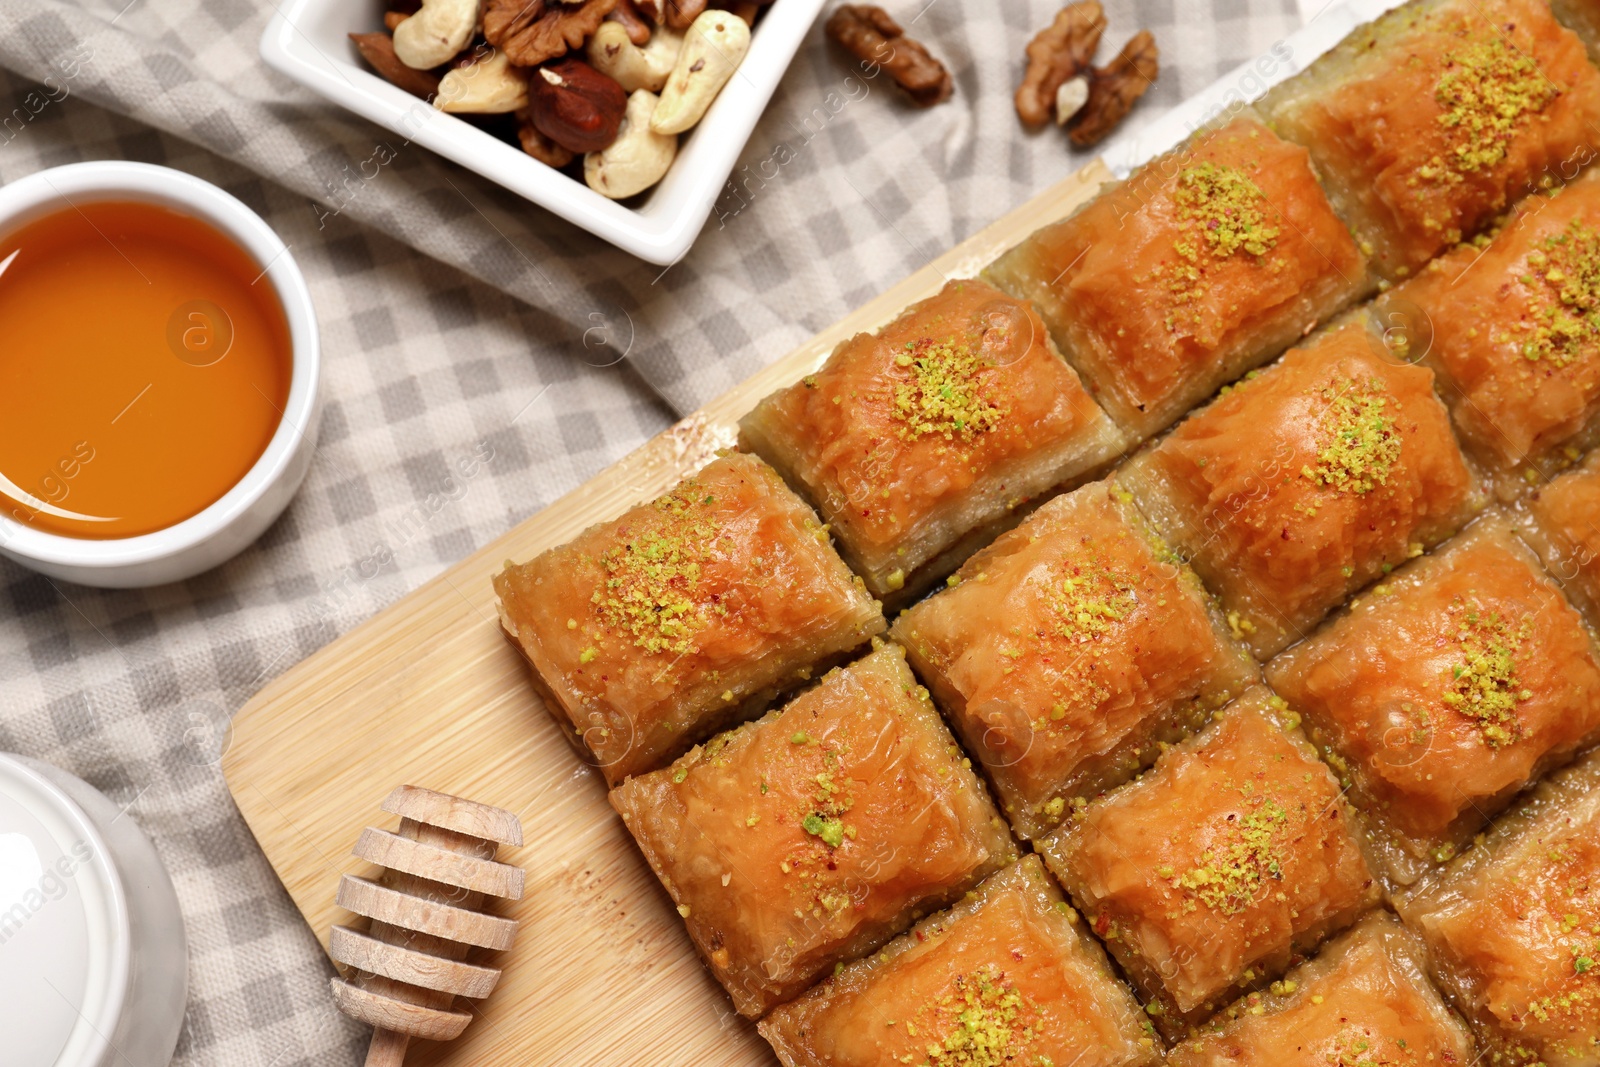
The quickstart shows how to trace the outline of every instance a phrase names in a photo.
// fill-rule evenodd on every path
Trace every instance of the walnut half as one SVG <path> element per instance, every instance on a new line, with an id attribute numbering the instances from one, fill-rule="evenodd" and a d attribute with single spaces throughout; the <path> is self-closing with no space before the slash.
<path id="1" fill-rule="evenodd" d="M 1093 145 L 1110 133 L 1159 75 L 1159 52 L 1152 35 L 1147 30 L 1135 35 L 1107 67 L 1093 68 L 1092 61 L 1107 23 L 1099 0 L 1081 0 L 1062 9 L 1051 23 L 1031 40 L 1027 48 L 1028 66 L 1015 97 L 1016 112 L 1025 124 L 1038 127 L 1054 118 L 1057 124 L 1067 125 L 1070 140 L 1079 147 Z"/>
<path id="2" fill-rule="evenodd" d="M 906 36 L 898 23 L 881 8 L 863 4 L 844 4 L 834 11 L 825 24 L 825 33 L 865 66 L 869 64 L 881 67 L 918 107 L 928 107 L 943 101 L 951 95 L 953 84 L 949 71 L 920 43 Z"/>
<path id="3" fill-rule="evenodd" d="M 575 3 L 556 0 L 487 0 L 484 8 L 482 26 L 485 38 L 518 66 L 535 66 L 583 45 L 615 7 L 619 0 L 581 0 Z"/>
<path id="4" fill-rule="evenodd" d="M 1086 147 L 1096 144 L 1116 127 L 1159 75 L 1159 51 L 1150 31 L 1141 31 L 1126 43 L 1115 59 L 1105 67 L 1094 69 L 1090 74 L 1088 97 L 1081 109 L 1067 122 L 1069 138 L 1075 146 Z"/>
<path id="5" fill-rule="evenodd" d="M 1015 95 L 1015 107 L 1022 121 L 1031 126 L 1043 125 L 1050 120 L 1059 94 L 1065 84 L 1077 79 L 1091 68 L 1093 58 L 1106 25 L 1106 20 L 1102 6 L 1097 0 L 1086 0 L 1063 8 L 1048 27 L 1042 30 L 1031 40 L 1026 49 L 1028 64 L 1023 81 Z"/>

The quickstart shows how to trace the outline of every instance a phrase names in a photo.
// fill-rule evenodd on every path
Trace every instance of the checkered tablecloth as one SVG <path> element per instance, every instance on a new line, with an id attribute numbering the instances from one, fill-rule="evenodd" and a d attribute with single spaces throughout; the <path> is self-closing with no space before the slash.
<path id="1" fill-rule="evenodd" d="M 267 72 L 255 49 L 272 5 L 241 0 L 0 0 L 0 182 L 77 159 L 122 158 L 167 164 L 217 182 L 257 210 L 285 237 L 306 274 L 322 322 L 327 403 L 317 457 L 299 498 L 259 543 L 222 568 L 184 584 L 133 592 L 100 592 L 53 582 L 0 560 L 0 748 L 52 761 L 100 786 L 152 835 L 177 883 L 190 937 L 191 1000 L 175 1063 L 236 1067 L 358 1063 L 365 1036 L 331 1009 L 328 965 L 233 807 L 217 766 L 231 714 L 269 679 L 579 483 L 685 412 L 728 387 L 1084 162 L 1055 131 L 1022 135 L 1010 103 L 1024 42 L 1059 6 L 1056 0 L 890 0 L 886 5 L 952 67 L 956 97 L 930 112 L 913 111 L 881 85 L 819 122 L 806 119 L 851 70 L 813 29 L 739 163 L 755 167 L 787 145 L 793 158 L 740 205 L 726 201 L 687 258 L 666 271 L 634 260 L 468 173 L 412 147 L 333 212 L 331 190 L 387 136 Z M 1156 32 L 1164 74 L 1128 125 L 1130 131 L 1302 24 L 1293 0 L 1110 0 L 1106 53 L 1141 26 Z M 419 529 L 401 517 L 449 484 L 449 468 L 487 443 L 494 458 Z M 581 342 L 595 323 L 632 332 L 632 350 L 621 363 Z"/>

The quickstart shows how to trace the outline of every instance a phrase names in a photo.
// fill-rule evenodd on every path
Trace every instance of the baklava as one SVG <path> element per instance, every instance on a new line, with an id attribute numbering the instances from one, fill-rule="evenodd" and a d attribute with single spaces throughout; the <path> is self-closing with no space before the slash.
<path id="1" fill-rule="evenodd" d="M 1368 582 L 1454 533 L 1482 504 L 1481 493 L 1450 430 L 1448 414 L 1434 393 L 1431 371 L 1393 360 L 1368 316 L 1357 314 L 1287 353 L 1281 361 L 1241 381 L 1116 472 L 1154 523 L 1219 597 L 1231 622 L 1263 661 L 1311 629 L 1326 613 Z"/>
<path id="2" fill-rule="evenodd" d="M 1167 1054 L 1170 1067 L 1412 1067 L 1469 1067 L 1477 1060 L 1473 1039 L 1460 1018 L 1448 1008 L 1429 981 L 1424 944 L 1389 911 L 1376 910 L 1325 946 L 1315 959 L 1299 966 L 1266 990 L 1248 994 L 1207 1022 Z"/>
<path id="3" fill-rule="evenodd" d="M 948 572 L 1030 501 L 1105 465 L 1121 453 L 1125 440 L 1059 355 L 1035 309 L 980 280 L 958 280 L 910 308 L 875 333 L 861 333 L 841 343 L 818 372 L 767 398 L 741 422 L 741 439 L 811 498 L 830 526 L 842 552 L 876 596 L 891 604 L 906 601 Z"/>
<path id="4" fill-rule="evenodd" d="M 815 515 L 766 464 L 751 455 L 725 454 L 662 496 L 523 564 L 509 564 L 494 579 L 503 626 L 526 654 L 545 699 L 610 784 L 659 765 L 717 730 L 760 713 L 779 691 L 793 688 L 885 629 L 881 610 L 835 552 Z"/>
<path id="5" fill-rule="evenodd" d="M 1512 1067 L 1591 1067 L 1600 1061 L 1600 754 L 1594 754 L 1549 778 L 1470 850 L 1399 903 L 1401 914 L 1429 943 L 1437 980 L 1476 1029 L 1487 1063 Z"/>
<path id="6" fill-rule="evenodd" d="M 836 668 L 786 706 L 698 746 L 666 769 L 629 779 L 610 798 L 685 920 L 693 941 L 742 1014 L 754 1018 L 804 990 L 831 967 L 876 949 L 926 913 L 948 905 L 1017 855 L 1003 820 L 896 646 L 887 644 L 846 668 Z"/>
<path id="7" fill-rule="evenodd" d="M 1122 489 L 1099 481 L 1054 499 L 966 563 L 947 588 L 901 614 L 892 631 L 972 754 L 982 762 L 1017 833 L 1026 840 L 1042 835 L 1060 822 L 1071 800 L 1121 784 L 1153 761 L 1161 746 L 1181 740 L 1259 677 L 1249 651 L 1232 638 L 1220 613 L 1196 577 L 1149 529 Z"/>
<path id="8" fill-rule="evenodd" d="M 1413 279 L 1385 295 L 1378 304 L 1380 318 L 1410 345 L 1409 355 L 1434 369 L 1455 425 L 1471 457 L 1496 481 L 1500 497 L 1508 499 L 1565 467 L 1600 434 L 1600 172 L 1590 171 L 1553 194 L 1530 197 L 1486 247 L 1461 246 L 1433 260 Z"/>
<path id="9" fill-rule="evenodd" d="M 1205 730 L 1164 753 L 1144 776 L 1090 803 L 1039 846 L 1046 861 L 1148 1003 L 1147 1010 L 1165 1036 L 1175 1038 L 1241 993 L 1260 987 L 1376 903 L 1380 892 L 1363 851 L 1358 821 L 1343 800 L 1339 784 L 1297 728 L 1279 698 L 1257 686 L 1220 713 Z"/>
<path id="10" fill-rule="evenodd" d="M 1361 239 L 1377 271 L 1390 280 L 1404 278 L 1436 254 L 1476 234 L 1517 199 L 1571 176 L 1600 147 L 1600 73 L 1590 64 L 1580 39 L 1553 18 L 1547 0 L 1416 0 L 1356 29 L 1304 72 L 1271 90 L 1257 105 L 1279 135 L 1308 147 L 1337 208 Z"/>
<path id="11" fill-rule="evenodd" d="M 1127 181 L 1111 187 L 1064 221 L 1043 227 L 991 265 L 984 275 L 1003 288 L 1037 304 L 1062 351 L 1117 422 L 1139 439 L 1151 436 L 1241 372 L 1265 362 L 1369 288 L 1365 261 L 1344 224 L 1333 212 L 1304 149 L 1281 139 L 1248 112 L 1221 127 L 1201 132 L 1187 143 L 1139 168 Z"/>
<path id="12" fill-rule="evenodd" d="M 950 910 L 928 918 L 877 953 L 844 967 L 799 999 L 775 1009 L 758 1026 L 786 1067 L 878 1067 L 883 1064 L 978 1065 L 1059 1065 L 1075 1067 L 1155 1067 L 1161 1063 L 1157 1041 L 1142 1011 L 1035 855 L 1031 855 L 989 879 Z"/>
<path id="13" fill-rule="evenodd" d="M 1491 512 L 1439 551 L 1393 573 L 1327 626 L 1267 665 L 1268 682 L 1305 718 L 1308 733 L 1351 787 L 1351 800 L 1366 816 L 1388 876 L 1395 884 L 1410 885 L 1432 864 L 1448 860 L 1529 782 L 1591 740 L 1600 739 L 1600 664 L 1583 621 L 1502 516 Z"/>
<path id="14" fill-rule="evenodd" d="M 1560 583 L 1571 601 L 1583 611 L 1591 627 L 1600 627 L 1600 452 L 1594 452 L 1578 469 L 1567 472 L 1530 494 L 1524 505 L 1522 530 L 1526 539 L 1537 549 L 1549 573 Z"/>

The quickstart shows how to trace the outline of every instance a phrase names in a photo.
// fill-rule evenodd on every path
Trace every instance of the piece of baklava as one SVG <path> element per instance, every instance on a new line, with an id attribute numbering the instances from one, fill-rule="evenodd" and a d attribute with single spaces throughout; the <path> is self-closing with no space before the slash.
<path id="1" fill-rule="evenodd" d="M 1266 990 L 1249 994 L 1215 1016 L 1166 1055 L 1171 1067 L 1424 1067 L 1469 1067 L 1476 1062 L 1473 1040 L 1464 1023 L 1446 1005 L 1429 981 L 1425 945 L 1389 912 L 1378 909 L 1332 941 L 1313 960 L 1298 967 Z"/>
<path id="2" fill-rule="evenodd" d="M 1266 361 L 1368 289 L 1368 269 L 1351 236 L 1328 203 L 1304 149 L 1280 139 L 1250 112 L 1217 129 L 1209 130 L 1136 171 L 1127 181 L 1110 187 L 1066 220 L 1042 228 L 991 265 L 984 274 L 1004 289 L 1036 302 L 1062 351 L 1117 422 L 1141 440 L 1165 427 L 1228 380 Z"/>
<path id="3" fill-rule="evenodd" d="M 1553 194 L 1530 197 L 1486 247 L 1461 246 L 1430 262 L 1415 278 L 1387 294 L 1379 303 L 1379 318 L 1391 327 L 1409 333 L 1410 353 L 1438 372 L 1438 384 L 1469 454 L 1494 479 L 1504 500 L 1571 464 L 1580 450 L 1600 436 L 1600 171 L 1591 171 Z"/>
<path id="4" fill-rule="evenodd" d="M 1600 74 L 1590 64 L 1580 39 L 1553 19 L 1547 0 L 1416 0 L 1356 30 L 1304 72 L 1271 90 L 1258 105 L 1278 133 L 1309 148 L 1336 206 L 1368 248 L 1375 269 L 1391 280 L 1405 277 L 1437 253 L 1473 235 L 1519 198 L 1572 176 L 1600 147 Z"/>
<path id="5" fill-rule="evenodd" d="M 1399 902 L 1401 914 L 1429 943 L 1437 981 L 1473 1025 L 1486 1056 L 1482 1063 L 1512 1067 L 1591 1067 L 1600 1062 L 1600 754 L 1593 754 L 1544 781 L 1518 808 L 1497 823 L 1484 840 Z"/>
<path id="6" fill-rule="evenodd" d="M 1390 881 L 1410 885 L 1433 863 L 1447 860 L 1524 786 L 1600 734 L 1600 664 L 1583 621 L 1502 516 L 1491 512 L 1440 551 L 1397 570 L 1326 627 L 1267 665 L 1268 682 L 1305 718 L 1308 734 L 1348 782 L 1353 803 L 1365 814 Z"/>
<path id="7" fill-rule="evenodd" d="M 537 686 L 611 784 L 662 763 L 715 731 L 760 712 L 778 692 L 800 683 L 885 629 L 880 609 L 832 548 L 826 530 L 769 466 L 753 456 L 726 453 L 664 495 L 523 564 L 510 564 L 494 578 L 502 624 L 531 661 Z"/>
<path id="8" fill-rule="evenodd" d="M 1099 481 L 1055 499 L 966 563 L 952 586 L 902 613 L 892 631 L 973 755 L 981 760 L 1014 827 L 1025 840 L 1040 836 L 1060 822 L 1073 797 L 1090 796 L 1127 780 L 1154 760 L 1161 746 L 1184 738 L 1259 677 L 1248 651 L 1229 636 L 1226 624 L 1196 577 L 1146 526 L 1124 491 Z"/>
<path id="9" fill-rule="evenodd" d="M 1017 856 L 1003 820 L 896 646 L 888 643 L 848 667 L 835 669 L 783 708 L 712 739 L 659 771 L 630 779 L 611 793 L 613 803 L 683 916 L 695 944 L 742 1014 L 753 1018 L 801 992 L 830 967 L 872 951 L 928 912 L 945 906 Z"/>
<path id="10" fill-rule="evenodd" d="M 929 917 L 877 953 L 843 968 L 799 999 L 775 1009 L 758 1026 L 786 1067 L 876 1067 L 885 1064 L 1099 1067 L 1153 1067 L 1161 1063 L 1157 1042 L 1131 992 L 1113 974 L 1103 951 L 1034 855 L 989 878 L 951 910 Z"/>
<path id="11" fill-rule="evenodd" d="M 830 525 L 842 552 L 874 594 L 891 604 L 906 601 L 951 570 L 1025 502 L 1104 465 L 1120 453 L 1125 441 L 1056 350 L 1035 309 L 981 281 L 959 279 L 875 332 L 859 334 L 840 344 L 818 372 L 767 398 L 741 421 L 742 440 L 806 493 Z"/>
<path id="12" fill-rule="evenodd" d="M 1560 476 L 1529 495 L 1524 506 L 1522 533 L 1539 553 L 1548 571 L 1562 586 L 1569 599 L 1584 613 L 1592 627 L 1600 627 L 1600 451 L 1591 454 L 1581 467 Z"/>
<path id="13" fill-rule="evenodd" d="M 1164 1035 L 1174 1039 L 1237 995 L 1279 976 L 1293 961 L 1376 903 L 1380 892 L 1362 850 L 1357 820 L 1343 800 L 1338 783 L 1273 693 L 1256 686 L 1218 715 L 1206 729 L 1164 753 L 1146 775 L 1090 803 L 1039 845 L 1046 861 L 1147 1001 L 1147 1009 Z"/>
<path id="14" fill-rule="evenodd" d="M 1220 600 L 1258 658 L 1266 659 L 1302 635 L 1354 591 L 1454 532 L 1482 504 L 1481 495 L 1451 432 L 1447 412 L 1434 393 L 1431 371 L 1392 360 L 1369 318 L 1360 313 L 1286 354 L 1280 362 L 1238 383 L 1123 467 L 1116 476 Z"/>

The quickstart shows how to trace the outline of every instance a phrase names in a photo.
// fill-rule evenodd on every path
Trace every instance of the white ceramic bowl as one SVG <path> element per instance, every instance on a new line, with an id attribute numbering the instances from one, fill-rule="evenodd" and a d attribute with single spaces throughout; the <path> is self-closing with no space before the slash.
<path id="1" fill-rule="evenodd" d="M 303 480 L 314 451 L 320 412 L 320 351 L 315 312 L 302 274 L 279 236 L 245 204 L 210 183 L 173 169 L 129 162 L 103 161 L 68 165 L 35 173 L 0 187 L 0 232 L 7 232 L 66 207 L 67 198 L 77 205 L 111 200 L 155 203 L 208 223 L 244 249 L 264 269 L 263 283 L 270 283 L 281 304 L 289 327 L 292 355 L 290 388 L 283 417 L 267 448 L 238 484 L 203 511 L 170 527 L 144 535 L 102 540 L 73 538 L 40 531 L 0 514 L 0 553 L 52 577 L 92 586 L 127 588 L 155 585 L 185 579 L 223 563 L 251 543 L 280 515 Z"/>
<path id="2" fill-rule="evenodd" d="M 154 847 L 130 816 L 82 781 L 57 768 L 20 757 L 0 754 L 0 1032 L 4 1041 L 0 1062 L 17 1067 L 162 1067 L 170 1061 L 182 1025 L 187 995 L 187 941 L 176 893 Z"/>
<path id="3" fill-rule="evenodd" d="M 419 144 L 505 187 L 632 254 L 655 264 L 673 263 L 692 246 L 767 103 L 821 7 L 824 0 L 775 0 L 757 23 L 747 57 L 696 128 L 682 137 L 678 154 L 663 182 L 628 204 L 612 201 L 479 128 L 434 108 L 369 71 L 348 38 L 348 33 L 381 30 L 384 5 L 373 0 L 289 0 L 280 4 L 261 41 L 261 55 L 269 65 L 322 96 L 395 132 L 405 145 Z"/>

